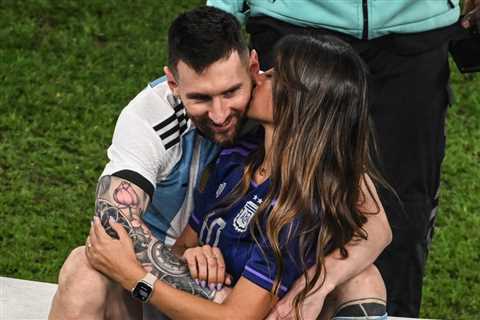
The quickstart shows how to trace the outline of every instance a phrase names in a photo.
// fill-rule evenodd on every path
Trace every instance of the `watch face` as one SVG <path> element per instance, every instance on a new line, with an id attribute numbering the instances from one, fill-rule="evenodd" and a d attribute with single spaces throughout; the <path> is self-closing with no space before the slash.
<path id="1" fill-rule="evenodd" d="M 143 282 L 138 282 L 132 293 L 132 296 L 142 302 L 147 302 L 153 290 L 149 285 Z"/>

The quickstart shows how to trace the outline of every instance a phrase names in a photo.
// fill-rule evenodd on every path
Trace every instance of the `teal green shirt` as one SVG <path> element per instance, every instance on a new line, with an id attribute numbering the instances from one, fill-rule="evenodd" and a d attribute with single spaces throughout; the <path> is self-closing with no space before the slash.
<path id="1" fill-rule="evenodd" d="M 330 29 L 351 35 L 357 38 L 373 39 L 391 33 L 413 33 L 427 31 L 451 25 L 459 19 L 460 11 L 459 0 L 314 0 L 208 0 L 207 4 L 224 10 L 233 14 L 243 23 L 248 16 L 268 16 L 294 25 L 310 27 L 318 27 Z M 248 4 L 249 10 L 243 13 L 244 3 Z"/>

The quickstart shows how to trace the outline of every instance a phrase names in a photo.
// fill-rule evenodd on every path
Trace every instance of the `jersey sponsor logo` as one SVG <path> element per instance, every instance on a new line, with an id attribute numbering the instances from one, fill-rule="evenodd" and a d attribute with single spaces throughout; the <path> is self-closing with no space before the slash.
<path id="1" fill-rule="evenodd" d="M 249 200 L 239 212 L 234 219 L 233 224 L 234 227 L 237 232 L 245 232 L 248 228 L 248 226 L 255 213 L 258 208 L 258 204 L 262 202 L 262 199 L 258 198 L 257 194 L 253 198 L 254 201 Z"/>
<path id="2" fill-rule="evenodd" d="M 185 110 L 183 105 L 181 103 L 174 107 L 174 113 L 170 116 L 158 124 L 153 127 L 159 136 L 166 150 L 167 150 L 178 144 L 179 144 L 181 135 L 187 128 L 187 118 Z"/>
<path id="3" fill-rule="evenodd" d="M 226 186 L 226 183 L 224 182 L 220 184 L 216 191 L 216 199 L 218 199 L 220 195 L 221 195 L 224 190 Z"/>

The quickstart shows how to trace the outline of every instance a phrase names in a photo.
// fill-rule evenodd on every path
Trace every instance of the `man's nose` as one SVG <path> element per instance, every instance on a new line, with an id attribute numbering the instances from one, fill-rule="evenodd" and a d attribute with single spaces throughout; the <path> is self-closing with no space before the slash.
<path id="1" fill-rule="evenodd" d="M 212 107 L 209 113 L 209 118 L 217 125 L 222 125 L 227 119 L 229 115 L 229 109 L 226 105 L 225 101 L 220 97 L 214 97 L 212 101 Z"/>

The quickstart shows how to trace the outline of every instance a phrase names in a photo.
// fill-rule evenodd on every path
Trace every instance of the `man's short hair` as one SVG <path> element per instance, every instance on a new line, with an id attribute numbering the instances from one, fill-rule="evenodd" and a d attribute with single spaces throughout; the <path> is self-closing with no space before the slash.
<path id="1" fill-rule="evenodd" d="M 229 13 L 213 7 L 203 6 L 181 14 L 177 17 L 170 26 L 168 36 L 168 61 L 170 69 L 176 74 L 176 68 L 179 61 L 182 61 L 198 73 L 203 72 L 207 67 L 224 58 L 228 58 L 236 50 L 242 58 L 243 54 L 248 54 L 248 48 L 243 38 L 241 31 L 241 26 L 235 17 Z"/>

